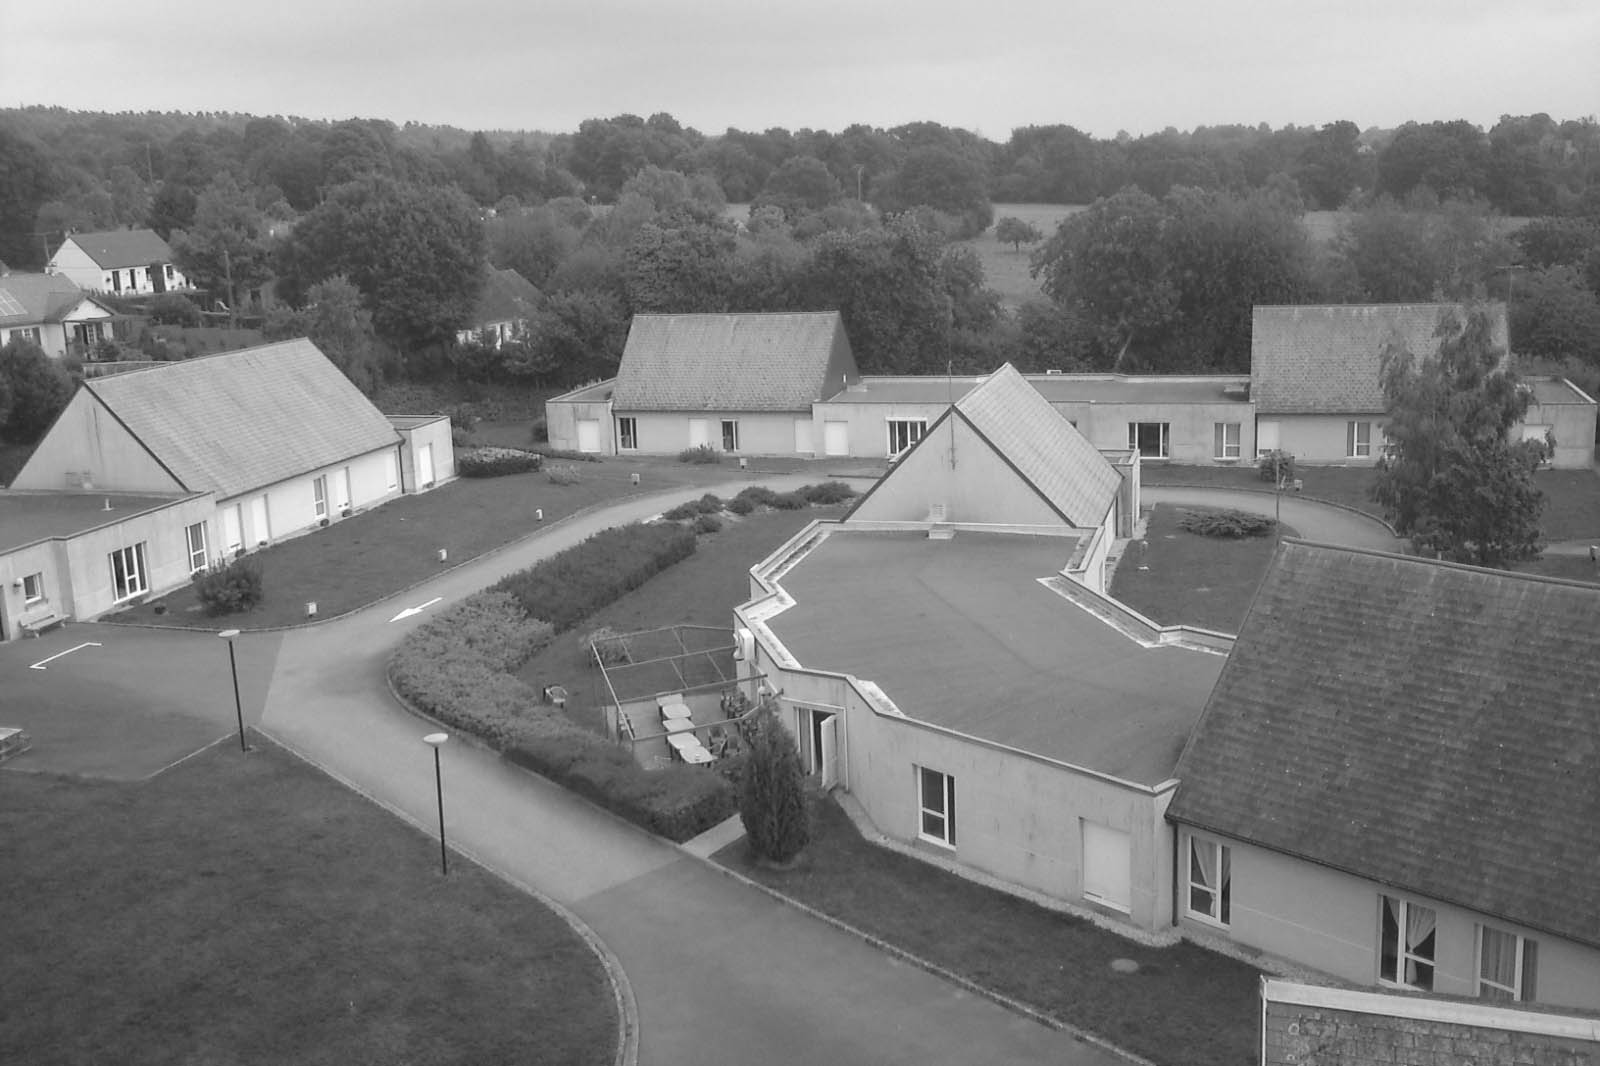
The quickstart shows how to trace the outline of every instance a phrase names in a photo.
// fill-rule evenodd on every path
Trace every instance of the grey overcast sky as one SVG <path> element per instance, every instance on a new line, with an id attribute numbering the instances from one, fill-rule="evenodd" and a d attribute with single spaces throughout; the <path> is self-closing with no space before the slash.
<path id="1" fill-rule="evenodd" d="M 1099 136 L 1224 123 L 1317 125 L 1344 117 L 1366 127 L 1461 117 L 1488 128 L 1502 114 L 1548 113 L 1558 120 L 1600 112 L 1600 0 L 1081 0 L 822 0 L 780 5 L 722 0 L 279 0 L 247 5 L 186 0 L 80 3 L 0 0 L 0 105 L 48 104 L 81 110 L 229 111 L 336 119 L 360 116 L 488 129 L 573 130 L 583 118 L 665 111 L 705 133 L 774 127 L 828 129 L 932 120 L 1004 141 L 1017 125 L 1067 123 Z"/>

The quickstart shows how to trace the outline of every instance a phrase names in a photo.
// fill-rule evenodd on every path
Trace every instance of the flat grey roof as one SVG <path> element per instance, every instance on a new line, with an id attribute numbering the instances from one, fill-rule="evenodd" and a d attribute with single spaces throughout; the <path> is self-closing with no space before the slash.
<path id="1" fill-rule="evenodd" d="M 1032 374 L 1023 376 L 1051 403 L 1187 403 L 1248 404 L 1248 376 L 1182 377 L 1133 377 L 1117 375 L 1047 375 Z M 981 381 L 978 377 L 869 377 L 827 399 L 828 403 L 864 404 L 879 403 L 915 403 L 942 404 L 961 399 Z"/>
<path id="2" fill-rule="evenodd" d="M 1541 405 L 1555 404 L 1588 405 L 1594 402 L 1564 378 L 1543 377 L 1528 379 L 1533 391 L 1534 400 Z"/>
<path id="3" fill-rule="evenodd" d="M 952 540 L 932 541 L 922 532 L 881 532 L 835 529 L 779 580 L 796 604 L 768 620 L 772 631 L 805 667 L 847 673 L 879 685 L 905 716 L 1149 786 L 1167 780 L 1224 664 L 1224 656 L 1176 647 L 1146 648 L 1038 582 L 1059 573 L 1075 539 L 959 531 Z"/>
<path id="4" fill-rule="evenodd" d="M 446 419 L 448 416 L 442 414 L 420 415 L 410 415 L 390 414 L 385 416 L 393 427 L 398 430 L 405 430 L 412 429 Z"/>
<path id="5" fill-rule="evenodd" d="M 0 490 L 0 553 L 5 553 L 49 539 L 71 536 L 178 503 L 194 494 L 173 496 L 135 495 L 95 492 L 15 492 Z"/>

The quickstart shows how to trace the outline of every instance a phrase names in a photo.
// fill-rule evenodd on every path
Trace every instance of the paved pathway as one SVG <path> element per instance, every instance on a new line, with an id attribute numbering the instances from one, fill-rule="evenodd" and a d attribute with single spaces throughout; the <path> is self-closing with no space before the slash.
<path id="1" fill-rule="evenodd" d="M 515 882 L 556 898 L 583 918 L 621 962 L 639 1007 L 641 1064 L 915 1064 L 991 1062 L 1109 1066 L 1124 1060 L 963 991 L 765 895 L 479 748 L 453 743 L 442 751 L 447 833 L 452 843 Z M 429 832 L 435 816 L 431 760 L 419 737 L 429 729 L 396 705 L 386 692 L 385 655 L 404 633 L 430 615 L 390 623 L 399 608 L 438 596 L 450 602 L 610 525 L 641 518 L 706 491 L 699 487 L 617 506 L 558 524 L 509 549 L 462 567 L 415 590 L 344 619 L 270 638 L 282 641 L 262 720 L 263 731 Z M 247 634 L 238 643 L 242 659 L 262 636 Z M 803 477 L 763 480 L 777 489 L 799 485 Z"/>
<path id="2" fill-rule="evenodd" d="M 1384 523 L 1365 514 L 1287 493 L 1276 499 L 1272 493 L 1185 486 L 1145 486 L 1141 488 L 1142 506 L 1162 503 L 1231 508 L 1269 515 L 1275 514 L 1275 507 L 1281 507 L 1281 520 L 1305 539 L 1324 543 L 1394 552 L 1403 551 L 1407 541 L 1396 537 Z"/>

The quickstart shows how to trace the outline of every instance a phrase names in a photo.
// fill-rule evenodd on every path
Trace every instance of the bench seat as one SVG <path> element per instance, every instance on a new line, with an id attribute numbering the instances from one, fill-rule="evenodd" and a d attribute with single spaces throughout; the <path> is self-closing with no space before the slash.
<path id="1" fill-rule="evenodd" d="M 35 637 L 56 626 L 65 624 L 69 619 L 65 616 L 54 612 L 50 612 L 21 619 L 19 625 L 23 632 Z"/>

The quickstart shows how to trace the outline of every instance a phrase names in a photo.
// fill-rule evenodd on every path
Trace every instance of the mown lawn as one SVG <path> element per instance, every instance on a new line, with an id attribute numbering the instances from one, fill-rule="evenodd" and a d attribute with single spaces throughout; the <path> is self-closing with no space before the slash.
<path id="1" fill-rule="evenodd" d="M 1163 625 L 1185 624 L 1236 635 L 1272 556 L 1278 538 L 1269 536 L 1234 539 L 1202 536 L 1182 530 L 1178 523 L 1183 511 L 1192 509 L 1160 503 L 1149 514 L 1145 540 L 1130 542 L 1116 568 L 1110 595 Z M 1284 536 L 1296 536 L 1295 531 L 1286 525 L 1281 531 Z"/>
<path id="2" fill-rule="evenodd" d="M 1186 942 L 1167 948 L 1146 947 L 1079 919 L 994 890 L 863 839 L 836 804 L 823 799 L 813 806 L 813 836 L 796 869 L 782 872 L 752 862 L 743 840 L 722 849 L 714 860 L 780 892 L 984 986 L 1162 1064 L 1174 1066 L 1241 1066 L 1255 1061 L 1259 1014 L 1258 969 Z M 1139 971 L 1126 975 L 1110 969 L 1112 959 L 1137 961 Z"/>
<path id="3" fill-rule="evenodd" d="M 616 1051 L 617 1019 L 611 987 L 590 947 L 557 914 L 463 859 L 442 878 L 436 841 L 266 743 L 247 756 L 224 743 L 143 784 L 114 783 L 0 770 L 0 895 L 9 917 L 0 962 L 6 1021 L 0 1028 L 0 1062 L 46 1066 L 102 1062 L 130 1066 L 156 1063 L 465 1066 L 483 1063 L 610 1064 Z"/>
<path id="4" fill-rule="evenodd" d="M 960 243 L 975 252 L 983 266 L 987 285 L 1000 295 L 1003 306 L 1014 308 L 1030 300 L 1043 300 L 1038 280 L 1030 275 L 1030 257 L 1042 244 L 1023 245 L 1017 250 L 1010 244 L 998 241 L 992 227 L 981 235 Z M 1059 223 L 1072 214 L 1085 210 L 1083 206 L 1047 204 L 994 204 L 995 221 L 1007 217 L 1015 217 L 1036 226 L 1046 240 L 1053 236 Z"/>

